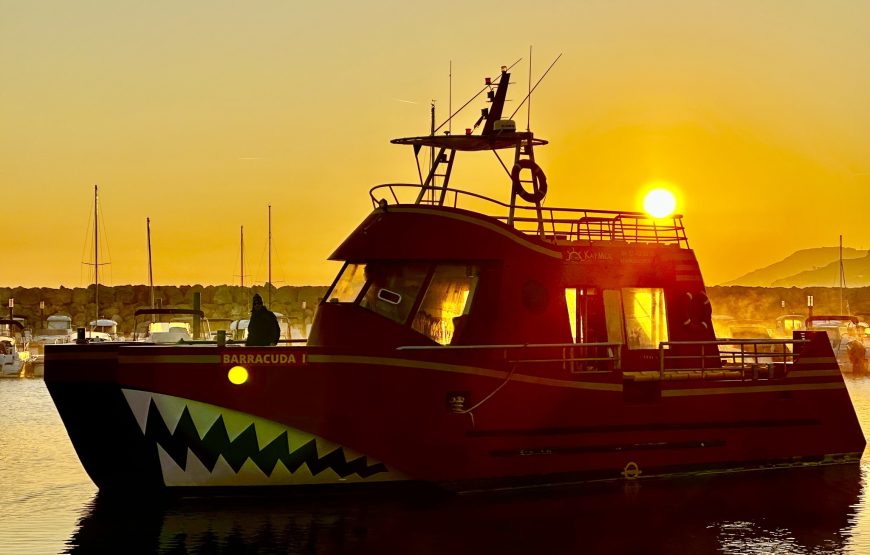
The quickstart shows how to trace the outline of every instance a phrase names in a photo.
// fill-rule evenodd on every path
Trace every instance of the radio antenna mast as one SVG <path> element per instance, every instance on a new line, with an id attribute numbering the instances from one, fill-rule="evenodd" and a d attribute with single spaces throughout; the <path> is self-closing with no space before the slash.
<path id="1" fill-rule="evenodd" d="M 546 76 L 558 60 L 561 58 L 562 54 L 560 53 L 556 58 L 550 65 L 544 73 L 530 90 L 528 94 L 520 103 L 515 110 L 511 115 L 509 119 L 513 119 L 513 117 L 526 101 L 528 101 L 532 93 Z"/>
<path id="2" fill-rule="evenodd" d="M 530 45 L 529 50 L 529 59 L 528 82 L 528 96 L 529 100 L 527 108 L 527 132 L 531 131 L 530 130 L 530 116 L 531 102 L 530 98 L 531 92 L 532 61 L 532 45 Z"/>
<path id="3" fill-rule="evenodd" d="M 449 114 L 452 113 L 452 60 L 450 60 L 449 65 L 449 89 L 448 112 Z M 452 134 L 452 120 L 450 118 L 448 128 L 448 135 Z"/>

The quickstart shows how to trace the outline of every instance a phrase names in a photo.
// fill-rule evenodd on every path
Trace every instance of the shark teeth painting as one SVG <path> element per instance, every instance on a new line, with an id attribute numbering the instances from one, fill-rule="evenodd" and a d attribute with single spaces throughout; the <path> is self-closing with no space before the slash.
<path id="1" fill-rule="evenodd" d="M 406 480 L 405 475 L 389 469 L 382 463 L 318 436 L 268 420 L 218 406 L 182 398 L 138 390 L 122 389 L 124 396 L 144 436 L 155 442 L 165 486 L 245 486 L 319 484 Z"/>

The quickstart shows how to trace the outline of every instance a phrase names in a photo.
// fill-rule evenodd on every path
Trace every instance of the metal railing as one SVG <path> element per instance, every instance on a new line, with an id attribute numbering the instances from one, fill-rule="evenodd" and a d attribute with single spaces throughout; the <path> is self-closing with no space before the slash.
<path id="1" fill-rule="evenodd" d="M 479 194 L 459 189 L 447 188 L 444 200 L 423 197 L 419 205 L 446 206 L 474 211 L 497 219 L 528 235 L 534 235 L 551 242 L 562 242 L 586 246 L 601 242 L 646 243 L 689 247 L 681 214 L 665 218 L 655 218 L 640 212 L 615 211 L 552 207 L 514 206 L 514 218 L 510 219 L 511 205 Z M 369 192 L 374 207 L 396 204 L 417 204 L 416 197 L 423 185 L 404 183 L 393 183 L 375 186 Z M 407 191 L 413 191 L 413 201 L 412 194 L 399 194 Z M 389 193 L 382 196 L 376 193 Z"/>
<path id="2" fill-rule="evenodd" d="M 659 376 L 663 380 L 668 372 L 699 372 L 702 379 L 707 378 L 709 373 L 714 376 L 723 371 L 737 371 L 742 379 L 750 378 L 759 379 L 762 375 L 768 379 L 784 376 L 788 369 L 798 355 L 796 346 L 806 344 L 810 340 L 782 339 L 721 339 L 705 341 L 683 341 L 663 342 L 659 344 Z M 680 349 L 697 347 L 699 352 L 676 354 Z M 698 365 L 684 365 L 674 361 L 696 361 Z"/>
<path id="3" fill-rule="evenodd" d="M 625 367 L 621 353 L 624 344 L 611 342 L 583 343 L 470 345 L 446 346 L 397 346 L 396 351 L 419 351 L 440 352 L 473 351 L 485 352 L 502 351 L 500 359 L 511 364 L 557 365 L 573 374 L 607 374 L 619 372 L 628 380 L 730 379 L 749 380 L 783 378 L 799 354 L 799 346 L 808 344 L 810 340 L 788 339 L 722 339 L 706 341 L 672 341 L 659 343 L 657 370 L 633 370 Z"/>
<path id="4" fill-rule="evenodd" d="M 397 351 L 429 351 L 442 352 L 475 350 L 480 351 L 503 351 L 502 358 L 507 362 L 514 364 L 558 364 L 572 373 L 610 373 L 621 368 L 621 343 L 605 342 L 590 343 L 523 344 L 460 345 L 432 346 L 401 346 L 396 348 Z M 560 356 L 546 356 L 547 352 L 557 351 Z M 521 351 L 534 351 L 523 357 Z"/>

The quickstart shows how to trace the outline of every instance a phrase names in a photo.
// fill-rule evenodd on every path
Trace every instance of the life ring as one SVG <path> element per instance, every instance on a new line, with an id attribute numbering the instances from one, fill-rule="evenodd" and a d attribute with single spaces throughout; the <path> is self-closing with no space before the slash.
<path id="1" fill-rule="evenodd" d="M 539 204 L 544 198 L 548 189 L 546 177 L 542 169 L 532 159 L 520 159 L 513 167 L 511 173 L 513 192 L 529 203 Z M 531 171 L 532 175 L 532 191 L 530 192 L 525 190 L 520 179 L 520 174 L 523 169 L 527 169 Z"/>
<path id="2" fill-rule="evenodd" d="M 711 322 L 712 314 L 712 306 L 708 297 L 704 292 L 699 292 L 696 296 L 695 304 L 696 306 L 697 316 L 700 323 L 704 328 L 708 328 L 707 322 Z"/>
<path id="3" fill-rule="evenodd" d="M 683 309 L 684 317 L 682 324 L 687 327 L 692 324 L 692 306 L 693 296 L 688 290 L 685 294 L 684 303 Z"/>
<path id="4" fill-rule="evenodd" d="M 622 475 L 628 480 L 635 480 L 640 476 L 641 472 L 636 462 L 630 460 L 625 466 L 623 470 Z"/>
<path id="5" fill-rule="evenodd" d="M 706 328 L 710 328 L 707 322 L 711 321 L 712 311 L 712 307 L 709 299 L 703 291 L 693 294 L 687 291 L 685 294 L 684 316 L 683 325 L 687 327 L 692 326 Z"/>

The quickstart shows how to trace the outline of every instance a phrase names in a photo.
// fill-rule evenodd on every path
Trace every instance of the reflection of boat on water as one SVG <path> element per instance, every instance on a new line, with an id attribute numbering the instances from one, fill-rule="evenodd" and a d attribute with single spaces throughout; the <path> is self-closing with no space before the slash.
<path id="1" fill-rule="evenodd" d="M 149 553 L 198 553 L 215 552 L 252 553 L 612 553 L 831 553 L 862 552 L 851 543 L 861 499 L 861 472 L 857 466 L 825 467 L 647 481 L 623 485 L 601 484 L 551 490 L 448 497 L 427 492 L 389 493 L 375 499 L 312 495 L 290 500 L 282 496 L 248 498 L 188 499 L 152 506 L 99 495 L 67 543 L 71 553 L 128 552 L 132 546 Z"/>
<path id="2" fill-rule="evenodd" d="M 629 479 L 697 470 L 753 469 L 774 466 L 856 463 L 866 443 L 829 343 L 822 332 L 800 332 L 792 339 L 716 340 L 702 274 L 679 215 L 659 219 L 639 212 L 543 207 L 548 184 L 533 151 L 547 142 L 501 118 L 510 76 L 506 70 L 486 87 L 492 100 L 481 134 L 412 136 L 392 141 L 419 152 L 436 151 L 422 184 L 385 184 L 369 191 L 375 209 L 330 257 L 345 263 L 317 312 L 307 346 L 90 344 L 47 346 L 46 383 L 85 469 L 101 490 L 170 488 L 178 492 L 213 493 L 249 487 L 346 485 L 415 480 L 461 491 L 602 479 Z M 512 158 L 508 203 L 448 186 L 456 154 L 501 152 Z M 755 345 L 782 345 L 782 353 L 758 355 Z M 741 352 L 725 351 L 729 344 L 739 344 Z"/>

